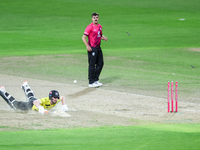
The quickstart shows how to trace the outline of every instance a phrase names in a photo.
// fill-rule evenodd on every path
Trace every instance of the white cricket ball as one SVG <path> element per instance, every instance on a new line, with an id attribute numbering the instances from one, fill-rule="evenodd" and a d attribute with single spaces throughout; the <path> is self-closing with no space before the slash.
<path id="1" fill-rule="evenodd" d="M 77 83 L 77 80 L 74 80 L 74 83 Z"/>

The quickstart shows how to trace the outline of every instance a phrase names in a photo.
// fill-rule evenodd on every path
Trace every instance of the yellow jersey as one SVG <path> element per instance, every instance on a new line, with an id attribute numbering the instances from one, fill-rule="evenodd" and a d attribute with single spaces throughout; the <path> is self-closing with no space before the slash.
<path id="1" fill-rule="evenodd" d="M 40 105 L 44 107 L 44 109 L 48 110 L 52 109 L 55 105 L 61 101 L 59 98 L 56 103 L 51 105 L 50 101 L 52 101 L 48 98 L 50 97 L 47 97 L 39 99 L 40 103 L 41 101 Z M 34 105 L 33 104 L 32 110 L 37 111 L 38 111 L 38 108 Z"/>

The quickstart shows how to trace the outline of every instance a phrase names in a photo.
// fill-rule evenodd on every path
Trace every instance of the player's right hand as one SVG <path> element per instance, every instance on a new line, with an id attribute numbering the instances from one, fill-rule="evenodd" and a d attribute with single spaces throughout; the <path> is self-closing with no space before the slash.
<path id="1" fill-rule="evenodd" d="M 44 110 L 45 111 L 43 106 L 40 106 L 38 107 L 39 111 L 40 114 L 44 114 Z"/>

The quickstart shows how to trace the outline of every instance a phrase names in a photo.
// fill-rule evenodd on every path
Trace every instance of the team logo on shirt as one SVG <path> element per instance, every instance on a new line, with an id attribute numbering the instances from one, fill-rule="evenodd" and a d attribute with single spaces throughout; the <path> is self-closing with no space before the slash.
<path id="1" fill-rule="evenodd" d="M 92 56 L 95 56 L 95 52 L 92 52 Z"/>
<path id="2" fill-rule="evenodd" d="M 101 37 L 100 32 L 99 30 L 98 33 L 97 37 Z"/>

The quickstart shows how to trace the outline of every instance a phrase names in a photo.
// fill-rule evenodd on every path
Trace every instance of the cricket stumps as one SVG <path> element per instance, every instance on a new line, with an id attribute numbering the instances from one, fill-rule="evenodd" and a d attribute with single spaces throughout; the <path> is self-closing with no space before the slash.
<path id="1" fill-rule="evenodd" d="M 171 88 L 170 86 L 170 82 L 168 82 L 168 114 L 169 112 L 178 112 L 178 83 L 176 80 L 175 87 L 175 111 L 174 110 L 174 84 L 172 80 L 171 84 Z M 170 100 L 170 88 L 171 90 L 171 102 Z M 170 110 L 170 105 L 171 107 L 171 111 Z M 171 106 L 170 104 L 171 103 Z"/>

